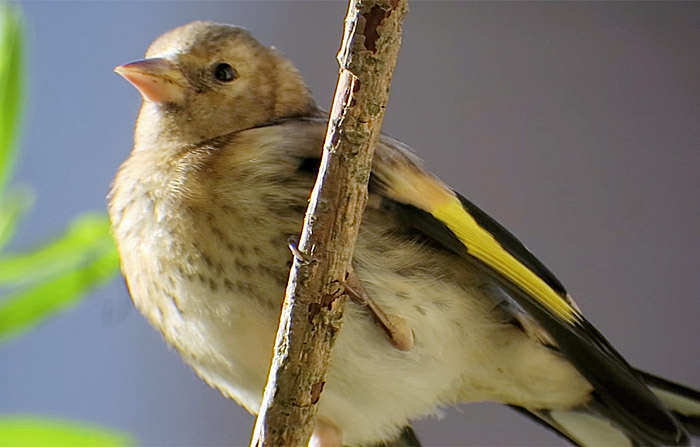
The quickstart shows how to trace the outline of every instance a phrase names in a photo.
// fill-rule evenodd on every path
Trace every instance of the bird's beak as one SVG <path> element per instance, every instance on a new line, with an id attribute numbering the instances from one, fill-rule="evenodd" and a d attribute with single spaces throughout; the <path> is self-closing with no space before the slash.
<path id="1" fill-rule="evenodd" d="M 114 71 L 123 77 L 135 87 L 137 88 L 145 100 L 157 103 L 176 103 L 184 101 L 186 80 L 179 69 L 171 62 L 163 58 L 150 58 L 132 62 L 115 67 Z"/>

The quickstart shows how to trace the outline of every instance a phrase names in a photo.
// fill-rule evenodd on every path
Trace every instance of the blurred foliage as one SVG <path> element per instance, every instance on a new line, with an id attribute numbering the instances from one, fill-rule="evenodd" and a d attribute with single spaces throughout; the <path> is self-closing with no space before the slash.
<path id="1" fill-rule="evenodd" d="M 119 264 L 117 253 L 109 232 L 109 224 L 106 216 L 89 213 L 77 218 L 61 236 L 27 252 L 5 254 L 1 251 L 12 238 L 31 205 L 33 197 L 28 188 L 12 188 L 8 186 L 18 152 L 16 141 L 19 134 L 24 93 L 24 67 L 23 24 L 19 9 L 0 2 L 0 286 L 4 291 L 4 297 L 0 299 L 0 344 L 36 326 L 46 319 L 77 304 L 91 290 L 117 276 Z"/>
<path id="2" fill-rule="evenodd" d="M 0 4 L 0 97 L 2 101 L 0 108 L 0 197 L 3 197 L 16 156 L 16 150 L 13 143 L 19 130 L 24 93 L 23 84 L 24 54 L 22 42 L 22 21 L 19 13 L 5 4 Z"/>
<path id="3" fill-rule="evenodd" d="M 5 293 L 0 299 L 0 344 L 36 326 L 48 318 L 77 304 L 90 290 L 113 279 L 119 272 L 119 260 L 114 243 L 110 235 L 108 218 L 103 214 L 87 213 L 75 219 L 61 236 L 29 251 L 17 253 L 2 253 L 3 248 L 12 238 L 33 201 L 33 196 L 28 188 L 8 187 L 18 152 L 17 140 L 20 132 L 25 89 L 23 23 L 19 7 L 8 5 L 0 0 L 0 285 Z M 34 416 L 14 416 L 0 416 L 0 446 L 105 446 L 134 445 L 133 440 L 125 434 L 81 423 L 64 421 Z"/>
<path id="4" fill-rule="evenodd" d="M 15 189 L 8 194 L 7 189 L 10 175 L 14 167 L 17 153 L 15 142 L 20 129 L 24 91 L 23 84 L 24 54 L 22 42 L 22 23 L 19 12 L 0 2 L 0 250 L 12 236 L 22 215 L 29 207 L 32 201 L 32 195 L 26 190 Z"/>
<path id="5" fill-rule="evenodd" d="M 0 342 L 35 326 L 47 318 L 78 303 L 83 296 L 93 288 L 114 278 L 118 268 L 119 260 L 109 230 L 109 223 L 104 215 L 85 214 L 74 221 L 63 236 L 29 252 L 4 256 L 0 256 L 0 284 L 18 283 L 30 285 L 6 296 L 0 304 Z"/>
<path id="6" fill-rule="evenodd" d="M 44 447 L 49 446 L 60 447 L 105 447 L 134 445 L 133 441 L 129 436 L 122 433 L 91 425 L 53 419 L 40 418 L 33 416 L 10 416 L 0 418 L 0 445 L 18 447 Z"/>

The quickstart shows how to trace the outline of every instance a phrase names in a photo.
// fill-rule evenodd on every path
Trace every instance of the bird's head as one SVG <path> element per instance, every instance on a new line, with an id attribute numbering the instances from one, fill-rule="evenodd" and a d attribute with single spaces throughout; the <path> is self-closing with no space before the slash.
<path id="1" fill-rule="evenodd" d="M 154 41 L 147 51 L 144 59 L 118 66 L 114 70 L 136 87 L 142 95 L 144 102 L 136 128 L 136 141 L 148 146 L 152 143 L 167 144 L 194 144 L 229 133 L 258 126 L 284 118 L 313 115 L 319 112 L 303 79 L 291 62 L 274 49 L 261 45 L 247 30 L 234 26 L 200 21 L 191 23 L 167 32 Z"/>

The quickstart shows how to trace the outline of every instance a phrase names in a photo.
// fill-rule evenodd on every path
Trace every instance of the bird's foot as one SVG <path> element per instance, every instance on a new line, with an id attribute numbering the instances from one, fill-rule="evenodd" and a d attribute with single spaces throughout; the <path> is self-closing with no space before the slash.
<path id="1" fill-rule="evenodd" d="M 317 419 L 314 428 L 311 438 L 309 442 L 309 447 L 341 447 L 342 443 L 342 434 L 339 428 L 333 424 L 322 419 Z"/>
<path id="2" fill-rule="evenodd" d="M 298 247 L 299 237 L 294 234 L 287 239 L 288 247 L 297 261 L 302 264 L 308 264 L 312 261 L 309 258 L 309 256 L 302 252 Z"/>
<path id="3" fill-rule="evenodd" d="M 414 335 L 412 330 L 404 319 L 398 316 L 386 314 L 369 295 L 360 284 L 359 280 L 355 274 L 351 272 L 346 279 L 344 285 L 350 299 L 354 303 L 361 306 L 365 306 L 369 309 L 375 320 L 381 327 L 393 346 L 402 351 L 407 351 L 412 348 L 414 341 Z"/>
<path id="4" fill-rule="evenodd" d="M 358 305 L 367 307 L 375 320 L 381 327 L 393 346 L 402 351 L 407 351 L 412 348 L 414 340 L 413 332 L 404 319 L 398 316 L 386 314 L 369 295 L 360 284 L 359 280 L 355 274 L 350 272 L 347 277 L 344 284 L 347 293 L 351 301 Z M 298 237 L 294 236 L 290 236 L 287 241 L 290 250 L 298 262 L 306 264 L 311 262 L 307 255 L 299 250 L 298 245 Z"/>

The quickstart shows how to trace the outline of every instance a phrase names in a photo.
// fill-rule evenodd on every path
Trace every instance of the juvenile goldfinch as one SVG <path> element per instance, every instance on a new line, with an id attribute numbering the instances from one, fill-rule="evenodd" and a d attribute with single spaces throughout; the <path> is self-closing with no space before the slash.
<path id="1" fill-rule="evenodd" d="M 318 412 L 316 442 L 361 445 L 391 441 L 416 442 L 409 427 L 410 420 L 434 413 L 441 405 L 486 400 L 509 404 L 579 445 L 683 445 L 700 432 L 700 393 L 632 369 L 580 312 L 560 282 L 509 232 L 426 170 L 406 145 L 383 135 L 377 145 L 370 185 L 370 197 L 355 251 L 353 268 L 360 285 L 379 310 L 403 322 L 413 334 L 413 345 L 398 349 L 388 342 L 372 309 L 348 302 Z M 243 28 L 207 22 L 193 22 L 162 35 L 146 51 L 146 59 L 119 66 L 115 70 L 140 90 L 144 100 L 136 123 L 134 148 L 115 178 L 108 208 L 133 302 L 202 379 L 253 413 L 259 411 L 291 258 L 286 240 L 298 235 L 320 157 L 327 116 L 317 106 L 298 71 L 280 53 L 259 43 Z"/>

